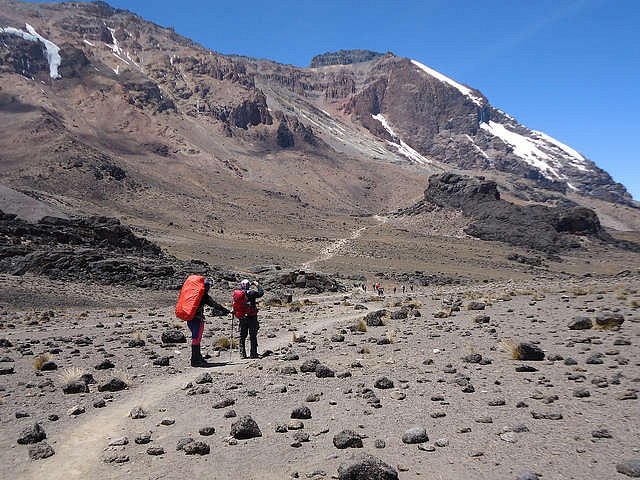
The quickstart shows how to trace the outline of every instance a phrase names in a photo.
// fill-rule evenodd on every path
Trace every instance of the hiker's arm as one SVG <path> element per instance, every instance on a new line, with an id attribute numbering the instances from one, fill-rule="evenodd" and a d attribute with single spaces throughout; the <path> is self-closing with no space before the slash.
<path id="1" fill-rule="evenodd" d="M 253 290 L 255 289 L 248 290 L 246 294 L 247 296 L 250 300 L 254 300 L 263 296 L 264 292 L 263 288 L 259 285 L 254 286 L 258 289 Z"/>
<path id="2" fill-rule="evenodd" d="M 222 305 L 214 300 L 213 300 L 211 296 L 207 294 L 203 299 L 203 303 L 207 305 L 212 308 L 212 314 L 215 316 L 220 316 L 227 315 L 230 311 Z"/>

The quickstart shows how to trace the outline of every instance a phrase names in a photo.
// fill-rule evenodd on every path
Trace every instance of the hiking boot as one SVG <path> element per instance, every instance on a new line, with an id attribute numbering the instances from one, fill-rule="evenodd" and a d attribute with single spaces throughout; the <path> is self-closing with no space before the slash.
<path id="1" fill-rule="evenodd" d="M 240 358 L 242 359 L 247 359 L 246 350 L 244 346 L 240 346 L 239 350 Z"/>
<path id="2" fill-rule="evenodd" d="M 191 362 L 190 362 L 192 367 L 200 367 L 207 366 L 207 364 L 204 360 L 201 354 L 200 349 L 200 345 L 192 345 Z"/>

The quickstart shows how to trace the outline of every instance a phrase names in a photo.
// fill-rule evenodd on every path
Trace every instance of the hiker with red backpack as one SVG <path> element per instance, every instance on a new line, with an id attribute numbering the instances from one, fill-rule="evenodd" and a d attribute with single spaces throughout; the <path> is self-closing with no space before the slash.
<path id="1" fill-rule="evenodd" d="M 203 357 L 201 353 L 201 343 L 204 327 L 204 306 L 207 305 L 211 307 L 215 310 L 225 309 L 210 297 L 208 293 L 212 283 L 211 280 L 200 275 L 190 275 L 184 283 L 180 293 L 176 307 L 176 316 L 181 319 L 186 321 L 192 337 L 191 348 L 191 366 L 196 367 L 206 367 L 211 366 Z"/>
<path id="2" fill-rule="evenodd" d="M 263 296 L 264 292 L 261 286 L 256 282 L 250 284 L 249 279 L 242 280 L 238 289 L 234 290 L 233 295 L 233 315 L 239 320 L 240 334 L 239 349 L 241 358 L 247 358 L 245 344 L 248 335 L 250 339 L 250 358 L 258 358 L 257 347 L 258 349 L 257 336 L 259 325 L 257 316 L 258 310 L 256 303 L 257 299 Z M 256 288 L 251 288 L 252 285 Z"/>

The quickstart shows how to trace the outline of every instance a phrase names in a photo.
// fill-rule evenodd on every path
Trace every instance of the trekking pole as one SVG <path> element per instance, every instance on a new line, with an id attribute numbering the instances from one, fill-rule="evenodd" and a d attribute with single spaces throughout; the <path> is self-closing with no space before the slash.
<path id="1" fill-rule="evenodd" d="M 234 314 L 232 310 L 231 314 L 231 318 L 230 329 L 231 329 L 229 337 L 229 360 L 230 362 L 232 358 L 233 342 L 233 330 L 234 324 L 233 326 Z"/>

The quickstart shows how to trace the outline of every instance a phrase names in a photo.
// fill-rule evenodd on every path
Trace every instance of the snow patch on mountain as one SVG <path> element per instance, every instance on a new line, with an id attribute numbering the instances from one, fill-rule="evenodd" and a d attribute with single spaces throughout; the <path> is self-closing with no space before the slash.
<path id="1" fill-rule="evenodd" d="M 476 105 L 480 106 L 484 103 L 482 98 L 474 94 L 471 89 L 461 84 L 437 71 L 432 69 L 421 63 L 417 61 L 412 59 L 411 62 L 421 70 L 443 82 L 444 82 L 457 89 L 461 93 L 472 100 Z"/>
<path id="2" fill-rule="evenodd" d="M 524 160 L 525 162 L 539 170 L 546 178 L 561 180 L 566 180 L 566 176 L 559 173 L 557 169 L 561 166 L 540 148 L 540 142 L 533 139 L 507 129 L 503 124 L 492 121 L 480 123 L 480 128 L 497 137 L 513 147 L 513 153 Z"/>
<path id="3" fill-rule="evenodd" d="M 45 53 L 49 66 L 51 78 L 56 79 L 61 78 L 58 69 L 61 63 L 61 57 L 59 52 L 59 48 L 56 44 L 41 36 L 37 32 L 30 24 L 26 23 L 26 31 L 12 27 L 0 27 L 0 33 L 5 33 L 16 36 L 19 36 L 28 41 L 39 42 L 43 44 L 45 48 Z"/>
<path id="4" fill-rule="evenodd" d="M 540 137 L 547 142 L 552 144 L 557 147 L 570 157 L 569 159 L 574 167 L 582 171 L 586 171 L 590 170 L 584 166 L 587 164 L 587 160 L 577 151 L 543 132 L 537 131 L 533 131 L 534 134 Z"/>
<path id="5" fill-rule="evenodd" d="M 422 165 L 430 163 L 432 162 L 423 156 L 407 144 L 397 135 L 395 133 L 383 115 L 380 113 L 371 117 L 380 122 L 385 129 L 396 142 L 386 142 L 394 147 L 399 151 L 397 152 L 414 162 Z"/>

